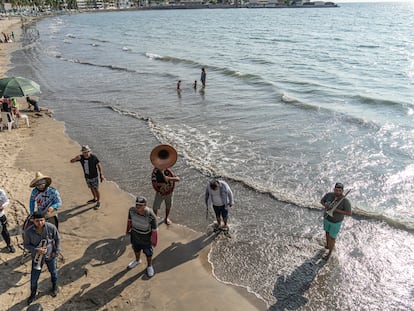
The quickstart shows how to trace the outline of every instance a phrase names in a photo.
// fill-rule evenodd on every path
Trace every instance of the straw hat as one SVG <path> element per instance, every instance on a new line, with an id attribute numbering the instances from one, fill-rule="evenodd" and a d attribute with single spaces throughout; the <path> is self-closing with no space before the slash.
<path id="1" fill-rule="evenodd" d="M 34 179 L 31 181 L 30 186 L 31 187 L 35 187 L 35 184 L 40 180 L 44 179 L 46 182 L 46 187 L 47 187 L 51 184 L 52 180 L 50 177 L 46 176 L 39 172 L 37 172 Z"/>

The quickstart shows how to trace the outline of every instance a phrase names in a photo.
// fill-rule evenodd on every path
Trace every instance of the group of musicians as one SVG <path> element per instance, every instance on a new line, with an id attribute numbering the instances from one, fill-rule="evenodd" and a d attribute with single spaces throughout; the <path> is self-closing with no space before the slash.
<path id="1" fill-rule="evenodd" d="M 30 198 L 30 215 L 25 223 L 24 240 L 24 248 L 30 251 L 32 259 L 31 279 L 30 284 L 31 293 L 27 301 L 29 305 L 36 299 L 37 285 L 42 267 L 45 263 L 50 273 L 52 285 L 51 296 L 55 297 L 59 291 L 58 287 L 57 258 L 60 252 L 60 237 L 58 229 L 59 225 L 56 211 L 62 204 L 58 190 L 50 186 L 52 182 L 51 178 L 38 172 L 30 184 L 33 189 Z M 153 149 L 150 158 L 154 168 L 152 174 L 152 183 L 155 193 L 153 208 L 149 209 L 146 205 L 147 201 L 144 197 L 138 196 L 136 200 L 136 206 L 129 209 L 127 231 L 131 238 L 131 243 L 137 258 L 129 264 L 127 268 L 133 268 L 140 262 L 139 257 L 141 249 L 147 256 L 147 274 L 150 278 L 155 274 L 148 256 L 152 257 L 152 247 L 157 245 L 158 238 L 156 221 L 154 221 L 162 202 L 165 202 L 166 211 L 164 221 L 167 226 L 171 224 L 169 217 L 172 204 L 172 199 L 175 182 L 181 180 L 171 169 L 177 159 L 177 154 L 174 148 L 168 145 L 161 145 Z M 335 183 L 334 192 L 330 192 L 324 195 L 321 202 L 325 210 L 324 229 L 326 236 L 326 243 L 325 248 L 330 250 L 324 259 L 330 259 L 344 216 L 352 216 L 350 202 L 343 193 L 344 186 L 340 183 Z M 213 178 L 207 184 L 205 195 L 206 208 L 213 207 L 217 222 L 215 230 L 228 231 L 228 208 L 234 204 L 233 194 L 229 186 L 225 181 Z M 81 161 L 87 183 L 94 197 L 94 202 L 99 202 L 99 196 L 96 192 L 98 188 L 98 181 L 89 183 L 85 172 L 95 171 L 99 173 L 101 183 L 103 179 L 102 169 L 99 161 L 95 156 L 91 157 L 89 146 L 82 146 L 81 153 L 88 153 L 75 158 L 71 162 Z M 7 231 L 7 221 L 2 210 L 9 202 L 7 198 L 1 202 L 0 219 L 5 218 L 2 222 L 2 234 L 11 253 L 15 251 Z M 88 158 L 96 159 L 89 164 Z M 5 195 L 4 191 L 0 194 Z"/>

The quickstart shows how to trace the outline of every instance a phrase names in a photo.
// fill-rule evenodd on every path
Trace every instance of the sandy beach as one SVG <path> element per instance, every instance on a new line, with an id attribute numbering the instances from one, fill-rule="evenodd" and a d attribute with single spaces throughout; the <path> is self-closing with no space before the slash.
<path id="1" fill-rule="evenodd" d="M 0 155 L 3 160 L 0 171 L 0 187 L 6 191 L 11 202 L 6 210 L 13 243 L 17 253 L 9 253 L 3 240 L 0 249 L 1 281 L 0 288 L 0 310 L 26 310 L 26 301 L 30 293 L 30 257 L 23 257 L 22 238 L 22 224 L 27 217 L 29 208 L 30 182 L 38 171 L 51 177 L 53 186 L 59 190 L 63 203 L 59 213 L 63 260 L 58 261 L 59 285 L 60 292 L 55 299 L 50 296 L 50 275 L 44 266 L 39 282 L 39 293 L 34 304 L 39 303 L 46 310 L 194 310 L 266 310 L 266 305 L 246 290 L 221 283 L 213 277 L 208 259 L 209 249 L 215 234 L 201 234 L 175 223 L 170 227 L 160 224 L 159 242 L 154 254 L 155 276 L 150 279 L 146 276 L 144 263 L 131 270 L 125 269 L 133 257 L 133 252 L 125 232 L 128 207 L 134 206 L 134 197 L 120 189 L 114 182 L 106 181 L 101 185 L 102 207 L 97 211 L 86 203 L 91 195 L 85 183 L 80 165 L 68 163 L 71 158 L 80 153 L 80 145 L 66 136 L 64 124 L 55 120 L 45 113 L 23 112 L 30 117 L 31 128 L 22 125 L 16 130 L 0 132 Z M 17 43 L 0 45 L 0 67 L 3 77 L 8 68 L 10 51 L 19 47 Z M 3 32 L 14 30 L 18 36 L 20 21 L 13 22 L 1 20 L 0 26 Z M 27 108 L 22 102 L 21 109 Z M 104 172 L 106 163 L 102 163 Z"/>

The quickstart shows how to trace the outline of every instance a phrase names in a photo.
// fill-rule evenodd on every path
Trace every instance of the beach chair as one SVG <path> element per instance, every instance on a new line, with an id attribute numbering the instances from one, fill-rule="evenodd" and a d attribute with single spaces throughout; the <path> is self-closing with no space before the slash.
<path id="1" fill-rule="evenodd" d="M 19 123 L 20 119 L 23 119 L 25 122 L 28 128 L 29 126 L 30 128 L 29 117 L 25 114 L 20 114 L 18 118 L 15 119 L 17 129 L 18 127 L 19 129 Z"/>
<path id="2" fill-rule="evenodd" d="M 11 131 L 13 124 L 16 125 L 12 115 L 11 112 L 1 112 L 2 121 L 1 124 L 1 130 L 3 130 L 3 126 L 4 127 L 6 123 L 9 131 Z"/>

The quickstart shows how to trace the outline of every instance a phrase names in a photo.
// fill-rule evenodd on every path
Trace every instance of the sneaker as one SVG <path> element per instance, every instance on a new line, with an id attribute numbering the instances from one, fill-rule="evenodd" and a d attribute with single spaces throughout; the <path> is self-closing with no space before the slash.
<path id="1" fill-rule="evenodd" d="M 88 204 L 89 204 L 97 202 L 97 200 L 95 199 L 90 199 L 92 200 L 88 200 L 87 203 Z"/>
<path id="2" fill-rule="evenodd" d="M 30 297 L 28 298 L 27 303 L 29 306 L 36 298 L 36 293 L 31 293 Z"/>
<path id="3" fill-rule="evenodd" d="M 154 267 L 150 266 L 148 267 L 147 268 L 147 273 L 148 277 L 152 277 L 154 274 L 155 273 L 153 268 Z"/>
<path id="4" fill-rule="evenodd" d="M 100 202 L 97 202 L 95 206 L 93 207 L 95 211 L 96 210 L 100 209 Z"/>
<path id="5" fill-rule="evenodd" d="M 15 253 L 16 251 L 13 245 L 9 245 L 8 247 L 7 245 L 7 249 L 8 249 L 10 253 Z"/>
<path id="6" fill-rule="evenodd" d="M 128 265 L 128 269 L 132 269 L 136 267 L 140 262 L 141 264 L 141 260 L 137 261 L 138 260 L 135 260 L 131 261 Z"/>

